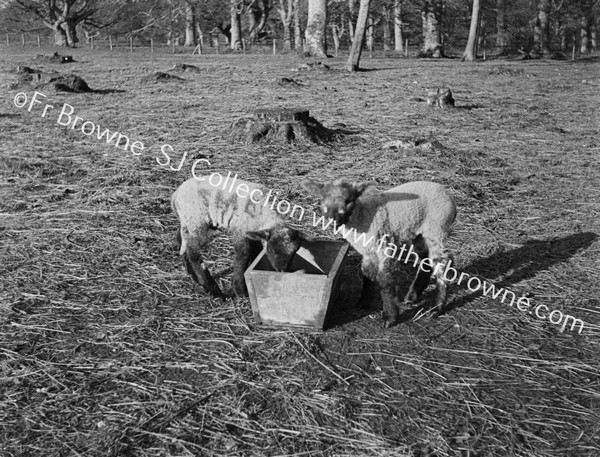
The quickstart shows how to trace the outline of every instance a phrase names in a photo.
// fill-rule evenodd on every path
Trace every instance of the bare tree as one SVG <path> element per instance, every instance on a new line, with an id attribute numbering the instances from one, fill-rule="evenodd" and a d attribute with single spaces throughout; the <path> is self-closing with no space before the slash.
<path id="1" fill-rule="evenodd" d="M 356 9 L 357 0 L 348 0 L 348 5 L 349 17 L 348 22 L 349 30 L 349 34 L 351 43 L 354 38 L 355 32 L 355 26 L 357 19 L 357 7 Z"/>
<path id="2" fill-rule="evenodd" d="M 292 22 L 294 15 L 294 0 L 279 0 L 279 6 L 278 11 L 283 25 L 284 41 L 284 49 L 291 50 L 292 46 L 292 39 L 291 32 Z"/>
<path id="3" fill-rule="evenodd" d="M 402 20 L 402 0 L 394 0 L 394 40 L 395 46 L 394 48 L 396 52 L 403 53 L 404 51 L 403 23 Z"/>
<path id="4" fill-rule="evenodd" d="M 592 17 L 591 23 L 590 26 L 590 38 L 591 48 L 593 52 L 596 52 L 598 47 L 597 46 L 597 17 Z"/>
<path id="5" fill-rule="evenodd" d="M 548 56 L 550 53 L 550 31 L 549 18 L 551 7 L 551 0 L 538 0 L 537 7 L 537 14 L 536 27 L 539 27 L 539 41 L 537 44 L 537 50 L 544 56 Z"/>
<path id="6" fill-rule="evenodd" d="M 195 5 L 189 1 L 186 1 L 185 6 L 185 46 L 195 46 L 197 43 L 197 23 L 196 16 Z"/>
<path id="7" fill-rule="evenodd" d="M 496 43 L 497 53 L 506 53 L 509 42 L 509 35 L 507 31 L 506 18 L 506 0 L 496 0 Z"/>
<path id="8" fill-rule="evenodd" d="M 589 52 L 591 47 L 592 50 L 596 50 L 597 44 L 597 35 L 594 9 L 600 2 L 600 0 L 581 0 L 579 15 L 580 41 L 580 51 L 582 55 Z"/>
<path id="9" fill-rule="evenodd" d="M 243 7 L 243 0 L 230 0 L 230 15 L 231 19 L 230 40 L 230 48 L 233 50 L 237 50 L 241 49 L 242 45 L 241 18 L 241 10 Z"/>
<path id="10" fill-rule="evenodd" d="M 383 43 L 383 47 L 384 51 L 388 51 L 392 50 L 391 26 L 392 10 L 391 5 L 387 2 L 383 2 L 381 8 L 382 17 Z"/>
<path id="11" fill-rule="evenodd" d="M 266 25 L 269 17 L 269 13 L 271 9 L 269 5 L 269 0 L 250 0 L 248 7 L 249 31 L 249 37 L 251 42 L 255 42 L 258 40 Z"/>
<path id="12" fill-rule="evenodd" d="M 327 15 L 327 0 L 308 0 L 308 19 L 305 34 L 307 52 L 315 56 L 326 57 L 326 37 Z"/>
<path id="13" fill-rule="evenodd" d="M 359 63 L 365 36 L 366 25 L 369 14 L 370 2 L 372 0 L 361 0 L 360 7 L 350 54 L 346 66 L 346 70 L 353 72 L 359 70 Z"/>
<path id="14" fill-rule="evenodd" d="M 467 45 L 465 50 L 462 56 L 461 61 L 474 61 L 476 58 L 476 47 L 478 31 L 479 24 L 480 8 L 480 0 L 473 0 L 473 4 L 472 11 L 470 27 Z"/>
<path id="15" fill-rule="evenodd" d="M 422 54 L 435 58 L 439 58 L 443 57 L 443 48 L 441 38 L 441 32 L 443 12 L 443 0 L 424 0 L 421 13 L 422 17 L 422 27 L 423 41 Z"/>
<path id="16" fill-rule="evenodd" d="M 330 21 L 329 27 L 330 27 L 332 35 L 334 42 L 335 52 L 336 58 L 338 55 L 340 46 L 340 42 L 342 37 L 345 33 L 345 25 L 346 19 L 345 14 L 342 14 L 340 20 L 340 26 L 338 23 Z"/>
<path id="17" fill-rule="evenodd" d="M 14 5 L 22 11 L 35 17 L 45 26 L 53 30 L 54 34 L 55 44 L 59 46 L 75 46 L 78 41 L 76 29 L 77 25 L 90 18 L 97 10 L 97 4 L 91 0 L 64 0 L 60 1 L 40 0 L 15 0 Z"/>
<path id="18" fill-rule="evenodd" d="M 300 51 L 303 47 L 302 38 L 302 32 L 301 28 L 300 17 L 299 0 L 293 0 L 294 18 L 294 43 L 296 51 Z"/>

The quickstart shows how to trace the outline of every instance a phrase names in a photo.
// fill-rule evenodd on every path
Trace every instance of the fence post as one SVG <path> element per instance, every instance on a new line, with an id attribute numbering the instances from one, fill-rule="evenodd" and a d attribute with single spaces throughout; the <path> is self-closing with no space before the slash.
<path id="1" fill-rule="evenodd" d="M 94 50 L 94 38 L 95 37 L 91 36 L 91 49 Z"/>
<path id="2" fill-rule="evenodd" d="M 246 54 L 246 42 L 244 38 L 242 38 L 242 42 L 243 54 Z"/>
<path id="3" fill-rule="evenodd" d="M 109 35 L 109 46 L 111 51 L 113 50 L 112 35 Z"/>
<path id="4" fill-rule="evenodd" d="M 405 42 L 405 57 L 408 57 L 408 39 L 406 39 Z"/>
<path id="5" fill-rule="evenodd" d="M 172 41 L 172 53 L 175 54 L 175 41 L 174 39 L 170 40 Z"/>
<path id="6" fill-rule="evenodd" d="M 273 55 L 276 55 L 276 40 L 274 37 L 273 42 Z"/>
<path id="7" fill-rule="evenodd" d="M 150 41 L 151 47 L 151 51 L 153 54 L 154 50 L 153 39 L 151 37 Z"/>
<path id="8" fill-rule="evenodd" d="M 40 39 L 40 35 L 38 33 L 37 36 L 37 46 L 40 47 L 41 47 Z"/>
<path id="9" fill-rule="evenodd" d="M 22 36 L 22 46 L 25 46 L 25 37 L 23 33 Z"/>
<path id="10" fill-rule="evenodd" d="M 130 36 L 130 51 L 132 54 L 133 50 L 133 38 L 134 37 Z"/>
<path id="11" fill-rule="evenodd" d="M 219 55 L 219 39 L 217 36 L 216 47 L 216 54 Z"/>
<path id="12" fill-rule="evenodd" d="M 572 58 L 571 60 L 575 61 L 575 56 L 576 46 L 575 42 L 574 42 L 572 50 Z"/>

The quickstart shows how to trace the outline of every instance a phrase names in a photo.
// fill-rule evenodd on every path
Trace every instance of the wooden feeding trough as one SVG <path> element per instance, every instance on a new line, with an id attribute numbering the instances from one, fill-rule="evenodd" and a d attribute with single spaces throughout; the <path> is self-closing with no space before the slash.
<path id="1" fill-rule="evenodd" d="M 263 250 L 245 272 L 245 278 L 255 319 L 258 323 L 277 326 L 296 326 L 323 329 L 327 316 L 328 310 L 335 300 L 339 287 L 339 280 L 349 246 L 346 242 L 320 240 L 308 242 L 294 257 L 288 272 L 276 272 L 270 264 Z"/>

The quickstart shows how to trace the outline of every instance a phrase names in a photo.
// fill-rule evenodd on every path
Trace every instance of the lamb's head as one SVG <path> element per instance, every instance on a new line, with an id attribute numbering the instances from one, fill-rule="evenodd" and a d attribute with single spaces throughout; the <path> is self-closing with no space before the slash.
<path id="1" fill-rule="evenodd" d="M 324 215 L 334 220 L 338 225 L 347 223 L 355 207 L 356 201 L 372 183 L 348 183 L 340 180 L 333 182 L 320 183 L 310 180 L 304 180 L 301 185 L 304 189 L 321 199 L 321 208 Z"/>
<path id="2" fill-rule="evenodd" d="M 277 271 L 288 271 L 293 258 L 305 239 L 300 232 L 282 224 L 278 224 L 272 228 L 258 231 L 252 231 L 246 232 L 246 237 L 250 239 L 262 241 L 266 246 L 266 255 L 273 268 Z"/>

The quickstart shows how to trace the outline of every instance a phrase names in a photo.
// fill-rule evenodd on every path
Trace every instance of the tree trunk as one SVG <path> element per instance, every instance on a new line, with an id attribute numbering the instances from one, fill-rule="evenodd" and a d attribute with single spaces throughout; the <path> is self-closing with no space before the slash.
<path id="1" fill-rule="evenodd" d="M 76 29 L 77 23 L 75 20 L 67 20 L 63 26 L 65 28 L 67 41 L 68 46 L 74 47 L 79 42 Z"/>
<path id="2" fill-rule="evenodd" d="M 496 52 L 499 54 L 503 54 L 507 53 L 509 44 L 509 36 L 507 31 L 506 20 L 506 0 L 497 0 L 496 3 Z"/>
<path id="3" fill-rule="evenodd" d="M 268 0 L 253 0 L 248 7 L 249 31 L 249 38 L 252 43 L 255 43 L 260 37 L 260 35 L 264 28 L 267 22 L 270 9 Z M 244 6 L 240 3 L 240 9 Z"/>
<path id="4" fill-rule="evenodd" d="M 194 7 L 191 3 L 186 3 L 185 8 L 186 8 L 185 27 L 185 46 L 194 46 L 197 44 L 196 25 L 196 19 Z"/>
<path id="5" fill-rule="evenodd" d="M 292 45 L 291 26 L 291 20 L 284 22 L 283 23 L 284 45 L 284 50 L 288 50 L 288 51 L 292 49 Z"/>
<path id="6" fill-rule="evenodd" d="M 401 17 L 402 9 L 402 0 L 395 0 L 394 5 L 394 39 L 395 45 L 394 50 L 399 53 L 404 53 L 404 47 L 403 26 Z"/>
<path id="7" fill-rule="evenodd" d="M 384 51 L 388 51 L 392 50 L 390 15 L 391 17 L 389 5 L 384 3 L 382 9 L 382 20 L 383 42 L 383 47 Z"/>
<path id="8" fill-rule="evenodd" d="M 423 5 L 422 16 L 422 27 L 423 41 L 422 54 L 435 58 L 439 58 L 443 57 L 443 47 L 441 39 L 442 14 L 443 4 L 443 0 L 425 0 Z"/>
<path id="9" fill-rule="evenodd" d="M 302 40 L 302 33 L 300 19 L 299 0 L 294 0 L 293 4 L 294 12 L 294 44 L 296 51 L 300 51 L 303 47 Z"/>
<path id="10" fill-rule="evenodd" d="M 551 0 L 538 0 L 538 16 L 540 31 L 541 46 L 540 47 L 541 54 L 545 57 L 550 56 L 550 32 L 549 17 L 551 6 Z"/>
<path id="11" fill-rule="evenodd" d="M 357 20 L 356 3 L 357 0 L 349 0 L 348 6 L 349 10 L 349 18 L 348 22 L 349 30 L 349 38 L 351 43 L 352 43 L 354 38 L 355 32 L 355 25 Z"/>
<path id="12" fill-rule="evenodd" d="M 536 53 L 542 52 L 541 51 L 542 33 L 539 19 L 539 15 L 536 15 L 534 22 L 533 41 L 533 51 Z"/>
<path id="13" fill-rule="evenodd" d="M 366 25 L 369 14 L 370 0 L 361 0 L 360 7 L 350 54 L 346 66 L 346 70 L 353 72 L 359 70 L 359 64 L 365 35 Z"/>
<path id="14" fill-rule="evenodd" d="M 292 50 L 292 43 L 291 28 L 294 11 L 293 8 L 293 0 L 279 0 L 279 7 L 278 11 L 282 22 L 283 30 L 284 50 Z"/>
<path id="15" fill-rule="evenodd" d="M 311 55 L 321 57 L 327 57 L 326 50 L 327 50 L 326 43 L 327 9 L 327 0 L 308 0 L 308 20 L 305 33 L 307 52 Z"/>
<path id="16" fill-rule="evenodd" d="M 334 39 L 335 56 L 337 57 L 339 52 L 340 42 L 340 38 L 342 33 L 337 25 L 338 24 L 332 24 L 331 26 L 333 41 Z"/>
<path id="17" fill-rule="evenodd" d="M 241 40 L 242 36 L 241 29 L 241 15 L 238 6 L 241 6 L 239 0 L 230 0 L 230 6 L 231 28 L 230 48 L 233 50 L 237 50 L 241 49 L 242 45 Z"/>
<path id="18" fill-rule="evenodd" d="M 475 51 L 477 36 L 477 32 L 479 24 L 480 3 L 479 0 L 473 0 L 473 4 L 472 11 L 470 27 L 467 45 L 465 50 L 462 56 L 461 61 L 472 61 L 476 60 L 476 51 Z"/>
<path id="19" fill-rule="evenodd" d="M 561 52 L 566 52 L 567 48 L 566 28 L 562 24 L 558 31 L 559 36 L 560 40 L 560 48 Z"/>
<path id="20" fill-rule="evenodd" d="M 59 25 L 54 28 L 54 37 L 55 45 L 58 46 L 68 46 L 67 37 L 66 33 L 63 28 Z"/>
<path id="21" fill-rule="evenodd" d="M 367 20 L 366 33 L 365 31 L 366 36 L 366 40 L 367 50 L 372 51 L 374 47 L 374 21 L 372 15 L 369 14 Z"/>
<path id="22" fill-rule="evenodd" d="M 589 22 L 587 16 L 583 13 L 580 19 L 580 32 L 581 36 L 580 51 L 581 55 L 589 53 L 589 29 L 588 31 Z"/>

